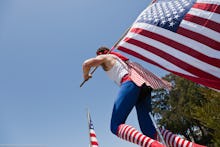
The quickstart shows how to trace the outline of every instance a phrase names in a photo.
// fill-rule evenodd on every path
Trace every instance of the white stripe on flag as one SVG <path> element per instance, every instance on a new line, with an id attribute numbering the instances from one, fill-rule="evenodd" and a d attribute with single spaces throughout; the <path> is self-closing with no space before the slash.
<path id="1" fill-rule="evenodd" d="M 220 5 L 220 1 L 218 0 L 197 0 L 197 3 L 201 3 L 214 4 Z"/>
<path id="2" fill-rule="evenodd" d="M 194 32 L 201 34 L 205 36 L 209 36 L 208 37 L 219 42 L 220 40 L 220 33 L 219 33 L 215 31 L 212 31 L 214 30 L 208 28 L 195 23 L 184 20 L 183 19 L 180 25 L 181 27 Z"/>
<path id="3" fill-rule="evenodd" d="M 191 10 L 187 13 L 195 16 L 201 17 L 205 19 L 211 20 L 215 22 L 220 23 L 220 15 L 219 14 L 207 11 L 195 8 L 191 8 Z M 213 17 L 210 17 L 211 16 Z"/>

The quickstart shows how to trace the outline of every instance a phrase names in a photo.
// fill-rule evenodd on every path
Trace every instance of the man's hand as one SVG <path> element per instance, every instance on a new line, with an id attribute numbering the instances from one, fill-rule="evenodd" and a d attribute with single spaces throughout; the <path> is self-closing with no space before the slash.
<path id="1" fill-rule="evenodd" d="M 92 75 L 90 74 L 84 74 L 84 80 L 86 81 L 90 79 L 91 77 L 92 79 Z"/>

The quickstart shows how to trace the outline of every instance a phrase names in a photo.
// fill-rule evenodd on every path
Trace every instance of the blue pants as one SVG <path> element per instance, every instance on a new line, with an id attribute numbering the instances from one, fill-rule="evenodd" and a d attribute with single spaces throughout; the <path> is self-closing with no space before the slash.
<path id="1" fill-rule="evenodd" d="M 117 131 L 118 127 L 120 124 L 124 124 L 129 114 L 133 108 L 135 106 L 137 114 L 140 127 L 143 134 L 149 137 L 154 138 L 156 133 L 156 130 L 151 119 L 149 115 L 149 112 L 151 112 L 151 91 L 145 92 L 142 91 L 140 87 L 138 87 L 135 83 L 131 81 L 129 81 L 122 83 L 122 84 L 118 94 L 117 98 L 115 101 L 112 114 L 111 123 L 111 130 L 113 134 L 117 135 Z"/>

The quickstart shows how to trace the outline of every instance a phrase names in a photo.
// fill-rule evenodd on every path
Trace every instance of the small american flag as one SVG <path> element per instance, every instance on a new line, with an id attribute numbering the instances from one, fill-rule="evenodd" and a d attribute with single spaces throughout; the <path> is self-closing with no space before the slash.
<path id="1" fill-rule="evenodd" d="M 119 44 L 117 48 L 122 51 L 155 65 L 175 74 L 195 82 L 214 89 L 220 90 L 220 6 L 220 0 L 159 0 L 153 3 L 142 12 L 134 23 L 129 31 Z"/>
<path id="2" fill-rule="evenodd" d="M 94 132 L 94 127 L 91 119 L 89 111 L 87 112 L 88 118 L 89 132 L 90 146 L 91 147 L 98 147 L 98 143 L 95 131 Z"/>
<path id="3" fill-rule="evenodd" d="M 171 83 L 168 82 L 158 77 L 148 70 L 144 68 L 139 64 L 135 62 L 127 62 L 127 64 L 129 68 L 129 73 L 132 80 L 133 81 L 137 84 L 136 85 L 140 86 L 144 83 L 148 86 L 149 86 L 153 89 L 165 89 L 170 90 L 172 86 Z"/>

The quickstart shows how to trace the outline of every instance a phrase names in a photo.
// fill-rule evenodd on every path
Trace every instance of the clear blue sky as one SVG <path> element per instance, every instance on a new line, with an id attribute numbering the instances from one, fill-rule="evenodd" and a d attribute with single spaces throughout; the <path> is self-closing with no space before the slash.
<path id="1" fill-rule="evenodd" d="M 61 0 L 0 0 L 0 147 L 2 147 L 7 144 L 21 146 L 27 145 L 31 146 L 62 147 L 88 147 L 88 133 L 86 113 L 86 108 L 90 109 L 91 115 L 100 146 L 107 147 L 133 147 L 134 145 L 121 140 L 114 136 L 109 129 L 112 107 L 114 99 L 117 94 L 118 87 L 111 81 L 107 77 L 100 67 L 94 74 L 93 78 L 89 81 L 81 88 L 79 86 L 83 80 L 82 75 L 82 62 L 86 59 L 94 56 L 96 50 L 99 46 L 104 45 L 111 47 L 120 37 L 136 18 L 141 11 L 149 4 L 150 0 Z M 144 62 L 144 66 L 160 76 L 164 75 L 165 72 Z M 138 128 L 135 112 L 134 110 L 129 117 L 127 123 L 131 124 Z"/>

